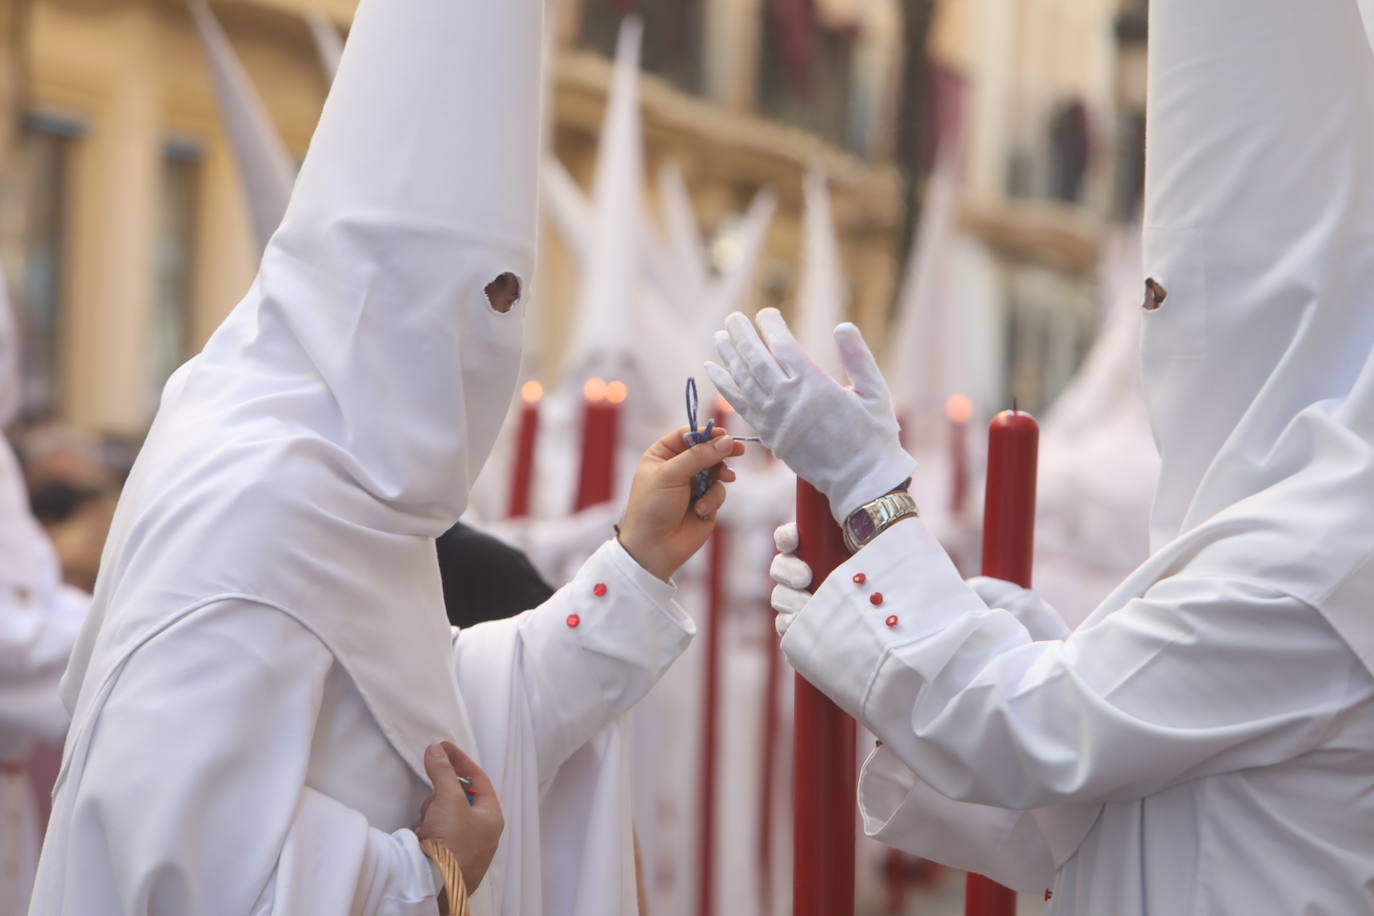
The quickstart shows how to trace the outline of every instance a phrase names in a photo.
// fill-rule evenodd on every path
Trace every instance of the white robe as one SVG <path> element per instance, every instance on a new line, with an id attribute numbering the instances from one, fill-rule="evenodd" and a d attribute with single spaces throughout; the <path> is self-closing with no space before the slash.
<path id="1" fill-rule="evenodd" d="M 782 646 L 792 664 L 883 740 L 864 768 L 859 797 L 868 833 L 918 855 L 986 874 L 1021 890 L 1052 889 L 1055 916 L 1127 916 L 1131 914 L 1350 914 L 1371 911 L 1374 882 L 1374 679 L 1320 613 L 1299 601 L 1246 582 L 1197 576 L 1165 580 L 1148 594 L 1059 641 L 1038 641 L 1008 612 L 989 609 L 963 582 L 925 526 L 917 519 L 894 526 L 832 574 L 789 629 Z M 1065 860 L 1034 809 L 1082 803 L 1093 819 L 1090 832 Z M 862 587 L 851 581 L 857 571 L 868 576 Z"/>
<path id="2" fill-rule="evenodd" d="M 208 605 L 136 649 L 108 688 L 92 729 L 62 778 L 35 913 L 209 914 L 404 916 L 435 913 L 436 883 L 411 830 L 428 788 L 382 733 L 355 684 L 327 648 L 303 623 L 271 607 L 244 600 L 223 600 Z M 478 752 L 503 801 L 508 836 L 540 837 L 540 822 L 591 824 L 588 835 L 542 834 L 543 847 L 502 845 L 475 902 L 474 914 L 634 914 L 634 874 L 628 869 L 629 813 L 618 728 L 606 728 L 644 693 L 687 644 L 693 627 L 673 601 L 673 588 L 650 576 L 611 541 L 588 562 L 578 577 L 537 610 L 454 633 L 452 670 L 472 728 L 464 743 Z M 604 598 L 593 594 L 596 582 L 609 586 Z M 594 806 L 610 817 L 587 817 Z"/>
<path id="3" fill-rule="evenodd" d="M 26 911 L 37 861 L 41 831 L 32 781 L 25 763 L 38 744 L 60 742 L 69 720 L 60 698 L 60 679 L 90 601 L 86 594 L 61 582 L 58 560 L 44 532 L 30 513 L 19 467 L 7 442 L 0 438 L 0 914 Z"/>
<path id="4" fill-rule="evenodd" d="M 861 794 L 869 827 L 886 838 L 1030 889 L 1053 878 L 1054 914 L 1346 914 L 1374 912 L 1374 587 L 1374 317 L 1368 302 L 1374 278 L 1374 59 L 1353 0 L 1298 5 L 1284 0 L 1155 0 L 1151 5 L 1145 270 L 1168 294 L 1145 311 L 1142 350 L 1146 399 L 1162 463 L 1152 516 L 1153 552 L 1065 639 L 1039 641 L 1007 612 L 989 609 L 963 584 L 920 520 L 898 523 L 828 579 L 782 641 L 791 661 L 886 742 L 866 767 Z M 988 806 L 982 810 L 937 803 L 912 774 L 948 799 Z"/>

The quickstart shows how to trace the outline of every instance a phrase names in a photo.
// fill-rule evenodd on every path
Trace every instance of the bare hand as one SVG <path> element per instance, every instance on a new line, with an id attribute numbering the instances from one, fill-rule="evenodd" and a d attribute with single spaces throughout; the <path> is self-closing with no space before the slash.
<path id="1" fill-rule="evenodd" d="M 421 840 L 432 839 L 447 847 L 456 856 L 469 892 L 474 891 L 482 880 L 495 854 L 504 826 L 502 811 L 490 780 L 479 766 L 453 744 L 447 741 L 428 747 L 423 761 L 435 789 L 421 807 L 420 821 L 414 831 Z M 472 785 L 465 787 L 458 776 L 469 777 Z M 466 793 L 471 793 L 473 798 L 470 804 Z"/>
<path id="2" fill-rule="evenodd" d="M 665 582 L 704 544 L 714 529 L 717 512 L 725 500 L 725 483 L 735 480 L 735 473 L 723 464 L 723 460 L 744 454 L 744 444 L 735 441 L 719 428 L 714 429 L 712 441 L 688 448 L 682 438 L 688 429 L 684 427 L 658 440 L 645 454 L 636 472 L 620 536 L 621 545 L 646 570 Z M 712 487 L 694 504 L 690 506 L 693 475 L 712 468 Z"/>

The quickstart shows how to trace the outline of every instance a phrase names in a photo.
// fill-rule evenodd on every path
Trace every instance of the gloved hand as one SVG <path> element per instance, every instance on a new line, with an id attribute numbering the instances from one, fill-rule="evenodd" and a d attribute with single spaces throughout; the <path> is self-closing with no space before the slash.
<path id="1" fill-rule="evenodd" d="M 838 326 L 833 335 L 851 387 L 845 388 L 808 357 L 776 309 L 763 309 L 756 318 L 758 329 L 743 315 L 735 312 L 726 319 L 726 329 L 715 334 L 716 350 L 724 366 L 708 362 L 705 368 L 719 391 L 785 464 L 827 496 L 835 521 L 842 522 L 858 508 L 892 490 L 912 475 L 917 463 L 900 445 L 898 426 L 886 384 L 857 327 L 847 322 Z"/>
<path id="2" fill-rule="evenodd" d="M 770 566 L 770 575 L 776 584 L 771 594 L 771 604 L 776 613 L 775 628 L 780 638 L 784 635 L 795 617 L 805 606 L 812 596 L 806 590 L 812 582 L 813 574 L 809 566 L 796 555 L 799 544 L 798 528 L 796 523 L 787 523 L 775 530 L 774 537 L 778 553 Z"/>
<path id="3" fill-rule="evenodd" d="M 1004 580 L 986 577 L 973 577 L 965 583 L 990 607 L 1003 609 L 1012 614 L 1028 631 L 1034 641 L 1053 641 L 1065 639 L 1071 631 L 1055 609 L 1049 605 L 1034 591 Z"/>

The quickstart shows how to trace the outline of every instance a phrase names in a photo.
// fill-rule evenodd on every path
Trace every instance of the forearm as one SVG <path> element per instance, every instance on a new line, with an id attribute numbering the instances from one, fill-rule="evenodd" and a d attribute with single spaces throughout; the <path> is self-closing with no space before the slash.
<path id="1" fill-rule="evenodd" d="M 896 526 L 830 576 L 790 629 L 782 645 L 797 668 L 879 736 L 914 773 L 949 798 L 1016 810 L 1074 801 L 1096 802 L 1139 798 L 1190 778 L 1288 760 L 1313 746 L 1332 717 L 1351 700 L 1353 656 L 1314 611 L 1294 601 L 1231 582 L 1167 580 L 1096 625 L 1081 629 L 1064 641 L 1033 642 L 1025 628 L 1004 611 L 988 609 L 964 583 L 917 519 Z M 1254 664 L 1256 640 L 1265 644 L 1266 665 Z M 862 587 L 851 580 L 856 571 L 867 575 Z"/>
<path id="2" fill-rule="evenodd" d="M 880 746 L 865 762 L 859 785 L 859 801 L 865 832 L 882 843 L 948 866 L 987 876 L 1008 887 L 1025 891 L 1038 891 L 1052 884 L 1056 868 L 1049 844 L 1032 813 L 950 800 L 922 781 L 889 749 Z"/>
<path id="3" fill-rule="evenodd" d="M 688 644 L 696 628 L 674 599 L 676 588 L 658 580 L 637 565 L 615 541 L 607 542 L 592 556 L 572 580 L 543 605 L 512 620 L 483 624 L 460 632 L 455 647 L 455 661 L 460 681 L 490 664 L 465 665 L 464 658 L 489 658 L 508 652 L 515 653 L 510 672 L 524 691 L 539 752 L 540 781 L 550 778 L 567 757 L 642 698 Z"/>

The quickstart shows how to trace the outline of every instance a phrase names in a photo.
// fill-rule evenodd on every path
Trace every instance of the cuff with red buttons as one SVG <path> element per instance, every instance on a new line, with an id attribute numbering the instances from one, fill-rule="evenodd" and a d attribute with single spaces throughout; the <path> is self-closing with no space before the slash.
<path id="1" fill-rule="evenodd" d="M 986 610 L 986 606 L 966 584 L 937 540 L 920 518 L 910 518 L 889 528 L 829 576 L 792 623 L 780 645 L 795 669 L 871 730 L 862 708 L 885 661 L 904 647 L 924 639 L 967 614 Z"/>
<path id="2" fill-rule="evenodd" d="M 590 557 L 573 580 L 554 597 L 561 612 L 558 624 L 565 634 L 575 636 L 580 651 L 588 651 L 655 672 L 654 677 L 678 656 L 696 630 L 695 624 L 676 601 L 677 588 L 644 570 L 615 539 L 609 540 Z M 623 673 L 601 678 L 603 691 L 614 697 L 621 693 Z"/>

